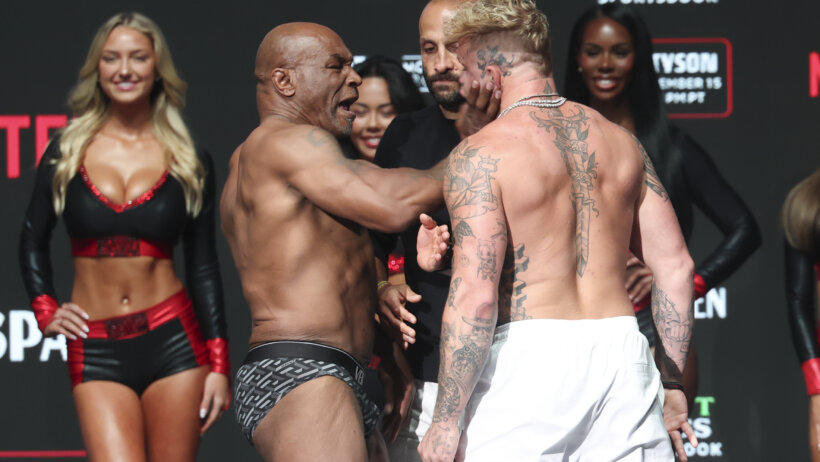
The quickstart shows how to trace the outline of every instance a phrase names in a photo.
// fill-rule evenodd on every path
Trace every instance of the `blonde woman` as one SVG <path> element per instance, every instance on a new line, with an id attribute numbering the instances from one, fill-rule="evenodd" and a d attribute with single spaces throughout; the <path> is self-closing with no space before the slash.
<path id="1" fill-rule="evenodd" d="M 107 21 L 97 32 L 69 102 L 75 116 L 67 128 L 51 142 L 39 166 L 20 241 L 20 266 L 41 331 L 47 336 L 65 335 L 69 341 L 69 369 L 76 409 L 90 460 L 194 460 L 199 437 L 223 412 L 229 401 L 229 364 L 221 286 L 214 237 L 214 206 L 215 184 L 212 159 L 196 149 L 180 114 L 186 85 L 177 74 L 162 33 L 153 21 L 137 13 L 119 13 Z M 75 274 L 70 302 L 58 304 L 50 262 L 49 241 L 58 216 L 62 217 L 71 240 Z M 183 242 L 187 291 L 175 274 L 172 256 L 176 242 Z"/>
<path id="2" fill-rule="evenodd" d="M 810 176 L 793 188 L 787 197 L 783 210 L 783 221 L 786 240 L 785 247 L 787 304 L 794 345 L 802 365 L 802 370 L 810 399 L 809 420 L 809 436 L 812 461 L 820 462 L 820 347 L 818 347 L 817 320 L 818 305 L 813 303 L 814 296 L 820 289 L 818 282 L 817 265 L 820 260 L 820 168 Z"/>

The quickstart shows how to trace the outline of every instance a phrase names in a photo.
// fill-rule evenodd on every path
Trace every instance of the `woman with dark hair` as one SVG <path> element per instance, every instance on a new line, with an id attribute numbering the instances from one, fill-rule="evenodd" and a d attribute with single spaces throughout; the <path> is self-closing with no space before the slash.
<path id="1" fill-rule="evenodd" d="M 21 271 L 39 326 L 45 336 L 65 335 L 68 341 L 68 365 L 79 423 L 90 460 L 159 460 L 194 461 L 200 436 L 222 414 L 230 401 L 228 351 L 220 275 L 215 246 L 215 179 L 211 156 L 196 148 L 181 115 L 187 84 L 177 75 L 163 34 L 154 22 L 139 13 L 120 13 L 110 18 L 97 31 L 69 101 L 74 117 L 66 128 L 51 141 L 39 166 L 20 239 L 19 254 Z M 58 304 L 50 261 L 50 238 L 58 217 L 62 217 L 70 238 L 75 280 L 69 302 Z M 187 290 L 174 272 L 173 247 L 179 240 L 183 242 Z"/>
<path id="2" fill-rule="evenodd" d="M 724 238 L 708 256 L 697 265 L 694 284 L 696 297 L 700 297 L 727 278 L 759 247 L 761 240 L 756 221 L 740 197 L 724 179 L 705 150 L 688 135 L 668 123 L 653 63 L 651 38 L 643 20 L 630 8 L 616 3 L 595 7 L 585 12 L 575 23 L 571 35 L 564 96 L 590 106 L 610 120 L 633 133 L 646 149 L 670 197 L 685 238 L 690 238 L 693 225 L 693 205 L 699 208 L 723 233 Z M 654 336 L 650 310 L 646 309 L 652 282 L 651 271 L 639 260 L 633 256 L 628 262 L 626 285 L 642 330 L 653 346 Z M 696 355 L 694 349 L 689 353 L 689 364 L 685 367 L 684 388 L 691 405 L 697 386 Z"/>
<path id="3" fill-rule="evenodd" d="M 372 161 L 381 138 L 390 122 L 400 113 L 415 111 L 424 107 L 424 101 L 410 74 L 404 70 L 398 62 L 381 55 L 375 55 L 356 65 L 354 69 L 362 77 L 362 83 L 358 88 L 359 98 L 350 108 L 356 115 L 350 136 L 351 145 L 355 150 L 354 157 Z"/>
<path id="4" fill-rule="evenodd" d="M 349 143 L 342 143 L 343 149 L 348 157 L 364 159 L 372 162 L 381 139 L 388 126 L 398 114 L 416 111 L 426 106 L 422 96 L 409 73 L 403 69 L 400 63 L 382 55 L 375 55 L 354 66 L 354 70 L 362 77 L 362 84 L 358 87 L 359 99 L 351 105 L 351 110 L 356 114 L 349 139 Z M 403 275 L 404 257 L 398 252 L 388 256 L 388 269 L 393 283 L 403 283 Z"/>
<path id="5" fill-rule="evenodd" d="M 820 263 L 820 168 L 810 176 L 801 182 L 790 191 L 783 207 L 783 226 L 786 239 L 785 248 L 786 292 L 788 313 L 794 346 L 800 360 L 808 394 L 810 395 L 809 414 L 809 437 L 812 462 L 820 462 L 820 347 L 818 341 L 817 321 L 818 303 L 812 301 L 815 294 L 820 295 L 820 280 L 818 271 Z"/>

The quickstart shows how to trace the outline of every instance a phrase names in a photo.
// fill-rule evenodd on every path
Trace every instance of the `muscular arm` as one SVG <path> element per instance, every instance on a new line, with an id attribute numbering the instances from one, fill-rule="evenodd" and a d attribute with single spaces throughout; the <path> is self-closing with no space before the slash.
<path id="1" fill-rule="evenodd" d="M 815 258 L 792 247 L 786 242 L 784 245 L 785 255 L 786 293 L 788 314 L 793 343 L 802 367 L 808 393 L 812 395 L 820 394 L 820 351 L 818 347 L 816 306 L 813 302 L 813 293 L 817 288 L 813 266 Z"/>
<path id="2" fill-rule="evenodd" d="M 656 360 L 664 381 L 680 383 L 690 344 L 694 322 L 693 303 L 693 281 L 694 265 L 686 247 L 674 210 L 649 158 L 640 143 L 634 140 L 635 147 L 641 154 L 644 164 L 644 181 L 635 216 L 633 231 L 632 250 L 644 260 L 654 274 L 651 296 L 651 307 L 660 343 L 656 348 Z"/>
<path id="3" fill-rule="evenodd" d="M 291 151 L 276 162 L 277 166 L 289 182 L 310 200 L 328 213 L 354 221 L 368 228 L 388 232 L 399 232 L 415 221 L 420 213 L 439 206 L 442 200 L 441 189 L 441 177 L 445 163 L 441 162 L 431 169 L 422 171 L 408 168 L 381 169 L 365 161 L 345 159 L 335 138 L 323 130 L 313 127 L 296 127 L 289 136 L 293 139 Z"/>
<path id="4" fill-rule="evenodd" d="M 434 424 L 449 427 L 457 426 L 458 420 L 468 401 L 488 355 L 498 314 L 498 289 L 507 243 L 507 229 L 498 185 L 494 176 L 499 159 L 488 149 L 471 145 L 465 139 L 450 155 L 444 182 L 445 199 L 455 229 L 471 229 L 459 239 L 454 240 L 453 255 L 454 267 L 448 297 L 443 314 L 440 350 L 439 388 L 433 420 Z"/>

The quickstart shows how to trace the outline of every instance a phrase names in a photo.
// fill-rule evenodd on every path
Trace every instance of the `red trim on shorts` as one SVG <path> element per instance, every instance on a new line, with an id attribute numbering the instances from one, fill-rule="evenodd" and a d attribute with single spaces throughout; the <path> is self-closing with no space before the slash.
<path id="1" fill-rule="evenodd" d="M 130 236 L 120 235 L 81 239 L 71 237 L 71 255 L 77 257 L 126 257 L 147 256 L 162 259 L 171 259 L 173 254 L 173 245 L 165 243 L 155 242 Z"/>
<path id="2" fill-rule="evenodd" d="M 173 295 L 153 306 L 140 311 L 118 316 L 85 322 L 89 329 L 86 338 L 93 339 L 122 340 L 137 337 L 146 333 L 174 319 L 179 319 L 193 352 L 198 365 L 209 365 L 208 349 L 204 341 L 190 300 L 184 288 Z M 68 356 L 69 370 L 73 385 L 81 383 L 82 379 L 84 353 L 83 338 L 68 342 Z"/>
<path id="3" fill-rule="evenodd" d="M 58 307 L 57 301 L 52 297 L 46 294 L 42 294 L 35 298 L 31 303 L 39 329 L 43 332 L 53 317 Z"/>
<path id="4" fill-rule="evenodd" d="M 82 338 L 76 338 L 78 339 L 68 341 L 68 350 L 67 361 L 72 387 L 77 385 L 83 382 L 84 360 L 84 344 Z"/>
<path id="5" fill-rule="evenodd" d="M 802 370 L 808 393 L 810 395 L 820 394 L 820 358 L 812 358 L 802 363 Z"/>

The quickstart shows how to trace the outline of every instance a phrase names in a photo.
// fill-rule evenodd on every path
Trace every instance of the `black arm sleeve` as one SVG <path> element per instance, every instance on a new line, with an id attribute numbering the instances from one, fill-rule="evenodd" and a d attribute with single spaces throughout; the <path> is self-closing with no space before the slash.
<path id="1" fill-rule="evenodd" d="M 719 229 L 725 237 L 717 248 L 703 261 L 696 268 L 696 272 L 704 279 L 707 289 L 715 286 L 728 278 L 761 244 L 760 232 L 754 217 L 743 201 L 721 175 L 706 151 L 687 135 L 680 134 L 677 138 L 678 145 L 682 152 L 684 172 L 689 190 L 693 201 Z"/>
<path id="2" fill-rule="evenodd" d="M 52 195 L 52 181 L 55 167 L 53 162 L 60 157 L 59 144 L 55 138 L 48 146 L 37 170 L 33 191 L 27 209 L 19 241 L 18 255 L 21 273 L 30 301 L 42 295 L 47 295 L 56 300 L 56 292 L 53 285 L 53 273 L 50 256 L 50 239 L 57 220 L 53 206 Z"/>
<path id="3" fill-rule="evenodd" d="M 183 235 L 183 246 L 187 289 L 191 297 L 203 335 L 206 340 L 217 338 L 227 339 L 227 329 L 224 310 L 223 292 L 215 243 L 215 206 L 216 184 L 213 162 L 209 154 L 203 152 L 198 154 L 206 172 L 203 193 L 202 211 L 188 223 Z"/>
<path id="4" fill-rule="evenodd" d="M 403 116 L 399 115 L 390 124 L 383 135 L 374 158 L 374 164 L 382 168 L 395 168 L 399 167 L 400 155 L 398 148 L 406 139 L 408 131 L 406 126 L 410 123 Z M 374 250 L 374 254 L 383 264 L 386 268 L 389 254 L 396 246 L 398 235 L 386 233 L 370 230 L 370 235 Z"/>
<path id="5" fill-rule="evenodd" d="M 811 359 L 820 357 L 820 348 L 818 348 L 816 310 L 813 300 L 813 292 L 817 286 L 813 267 L 815 260 L 812 256 L 798 250 L 785 243 L 785 269 L 786 281 L 785 285 L 788 315 L 794 346 L 801 363 Z"/>

